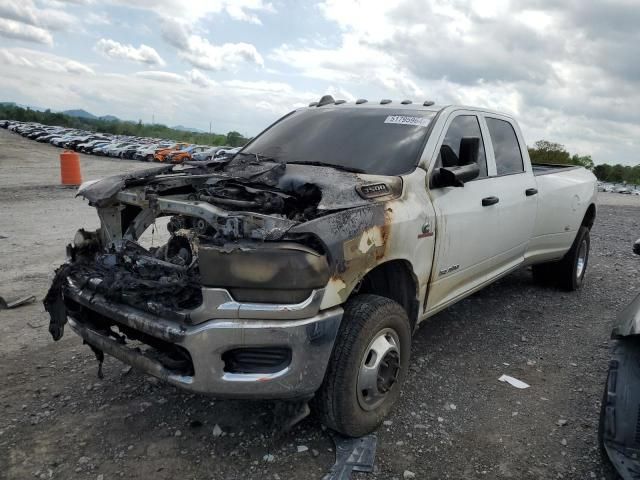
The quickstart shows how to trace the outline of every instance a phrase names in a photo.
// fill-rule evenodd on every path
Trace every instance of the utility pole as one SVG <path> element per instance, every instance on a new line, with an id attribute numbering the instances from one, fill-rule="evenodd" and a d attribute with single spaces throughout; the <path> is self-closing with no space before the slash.
<path id="1" fill-rule="evenodd" d="M 210 120 L 209 125 L 209 133 L 211 136 L 212 130 L 212 123 Z"/>
<path id="2" fill-rule="evenodd" d="M 155 124 L 155 115 L 153 112 L 152 117 L 152 124 Z"/>

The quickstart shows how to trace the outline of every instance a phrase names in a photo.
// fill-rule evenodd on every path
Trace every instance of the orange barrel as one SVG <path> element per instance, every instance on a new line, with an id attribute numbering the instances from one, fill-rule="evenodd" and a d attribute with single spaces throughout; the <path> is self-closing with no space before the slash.
<path id="1" fill-rule="evenodd" d="M 62 185 L 67 185 L 78 186 L 82 183 L 82 179 L 79 154 L 73 151 L 65 150 L 60 155 L 60 159 L 61 181 Z"/>

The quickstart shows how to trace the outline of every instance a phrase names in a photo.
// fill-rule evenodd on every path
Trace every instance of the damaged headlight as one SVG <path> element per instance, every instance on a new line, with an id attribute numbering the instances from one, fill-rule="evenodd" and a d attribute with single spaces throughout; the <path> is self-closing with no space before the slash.
<path id="1" fill-rule="evenodd" d="M 266 243 L 233 244 L 222 246 L 200 244 L 198 253 L 201 279 L 203 286 L 227 288 L 235 300 L 239 301 L 265 303 L 282 303 L 289 304 L 302 302 L 311 295 L 312 290 L 325 287 L 329 279 L 329 268 L 326 256 L 300 244 L 289 242 L 270 242 Z"/>

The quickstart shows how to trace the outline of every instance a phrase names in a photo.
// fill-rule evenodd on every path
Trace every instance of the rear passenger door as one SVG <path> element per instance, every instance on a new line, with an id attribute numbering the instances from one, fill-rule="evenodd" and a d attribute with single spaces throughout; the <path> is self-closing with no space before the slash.
<path id="1" fill-rule="evenodd" d="M 491 114 L 483 114 L 483 120 L 488 134 L 487 145 L 488 156 L 493 159 L 496 168 L 495 177 L 496 195 L 499 199 L 498 208 L 498 228 L 501 233 L 496 240 L 499 250 L 499 256 L 495 259 L 498 272 L 509 269 L 522 262 L 535 225 L 537 209 L 537 192 L 535 178 L 531 169 L 531 165 L 524 161 L 525 156 L 523 152 L 526 146 L 517 128 L 509 118 Z"/>

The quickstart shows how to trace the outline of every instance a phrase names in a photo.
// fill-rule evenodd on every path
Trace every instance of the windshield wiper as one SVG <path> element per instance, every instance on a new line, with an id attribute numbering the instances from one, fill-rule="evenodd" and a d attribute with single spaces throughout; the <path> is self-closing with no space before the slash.
<path id="1" fill-rule="evenodd" d="M 348 166 L 332 164 L 327 162 L 315 161 L 308 162 L 300 161 L 291 161 L 286 164 L 292 164 L 307 165 L 316 166 L 329 167 L 337 170 L 349 172 L 354 173 L 365 173 L 365 171 L 361 169 L 354 167 L 348 167 Z"/>

